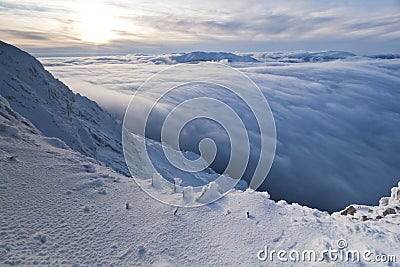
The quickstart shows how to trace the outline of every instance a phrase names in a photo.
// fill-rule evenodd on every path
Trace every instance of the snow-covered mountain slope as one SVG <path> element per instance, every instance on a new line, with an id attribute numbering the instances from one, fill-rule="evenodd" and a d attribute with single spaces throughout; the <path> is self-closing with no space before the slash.
<path id="1" fill-rule="evenodd" d="M 47 71 L 43 67 L 40 62 L 27 53 L 0 41 L 0 95 L 7 99 L 13 109 L 27 118 L 46 136 L 60 138 L 71 148 L 101 161 L 120 172 L 128 174 L 122 155 L 121 136 L 121 125 L 115 121 L 113 117 L 103 110 L 94 102 L 78 94 L 74 94 L 70 89 L 61 82 L 57 80 Z"/>
<path id="2" fill-rule="evenodd" d="M 400 223 L 399 218 L 393 216 L 385 220 L 370 220 L 363 222 L 337 214 L 332 215 L 295 204 L 289 205 L 284 202 L 273 202 L 266 193 L 247 191 L 233 191 L 221 200 L 210 205 L 188 209 L 182 208 L 178 209 L 159 203 L 143 193 L 131 179 L 101 165 L 96 161 L 64 146 L 62 140 L 42 136 L 29 121 L 12 109 L 4 98 L 0 99 L 0 265 L 81 266 L 236 266 L 295 265 L 294 261 L 280 262 L 275 251 L 273 259 L 259 260 L 265 256 L 263 252 L 267 246 L 269 252 L 276 250 L 294 251 L 315 250 L 319 260 L 324 249 L 337 249 L 337 240 L 344 239 L 349 246 L 343 250 L 371 251 L 369 258 L 374 260 L 377 255 L 395 255 L 399 261 Z M 321 262 L 298 261 L 295 266 L 355 266 L 376 266 L 375 262 L 369 262 L 363 259 L 358 263 L 337 260 L 329 262 L 326 256 Z"/>

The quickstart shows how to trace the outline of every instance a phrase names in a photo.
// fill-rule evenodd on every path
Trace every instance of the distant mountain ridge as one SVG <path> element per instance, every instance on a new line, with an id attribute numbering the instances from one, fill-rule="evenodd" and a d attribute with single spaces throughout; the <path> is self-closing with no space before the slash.
<path id="1" fill-rule="evenodd" d="M 329 51 L 299 51 L 265 52 L 232 53 L 228 52 L 210 52 L 200 51 L 184 53 L 162 54 L 144 54 L 138 53 L 123 55 L 103 56 L 99 56 L 55 58 L 43 58 L 45 66 L 53 67 L 56 66 L 66 66 L 79 64 L 81 65 L 104 64 L 127 64 L 131 63 L 134 64 L 150 62 L 156 64 L 173 64 L 180 63 L 215 62 L 240 63 L 260 63 L 271 62 L 294 63 L 299 63 L 308 62 L 312 63 L 325 62 L 337 60 L 342 60 L 359 56 L 353 53 L 342 51 Z M 392 59 L 400 57 L 400 55 L 392 54 L 384 54 L 373 56 L 367 56 L 367 58 L 377 58 Z"/>
<path id="2" fill-rule="evenodd" d="M 324 62 L 337 60 L 355 57 L 358 55 L 349 52 L 341 51 L 327 50 L 329 51 L 313 51 L 315 52 L 307 51 L 298 51 L 276 52 L 261 52 L 249 54 L 260 61 L 275 61 L 291 63 L 314 62 Z"/>
<path id="3" fill-rule="evenodd" d="M 201 61 L 217 61 L 226 60 L 229 62 L 257 62 L 259 61 L 250 56 L 246 55 L 242 56 L 231 53 L 225 52 L 211 52 L 195 51 L 197 52 L 192 52 L 179 55 L 172 55 L 171 58 L 174 61 L 178 63 L 196 62 Z"/>

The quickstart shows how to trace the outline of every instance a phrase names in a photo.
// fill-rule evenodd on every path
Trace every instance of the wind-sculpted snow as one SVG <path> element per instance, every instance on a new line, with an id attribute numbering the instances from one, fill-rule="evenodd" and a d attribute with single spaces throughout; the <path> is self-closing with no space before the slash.
<path id="1" fill-rule="evenodd" d="M 400 131 L 400 74 L 400 59 L 391 59 L 360 57 L 339 53 L 334 60 L 326 62 L 300 62 L 305 60 L 301 58 L 294 63 L 288 63 L 288 53 L 275 53 L 276 60 L 272 62 L 267 60 L 263 63 L 231 63 L 230 65 L 244 72 L 260 87 L 271 107 L 277 127 L 277 148 L 276 155 L 270 174 L 261 189 L 267 189 L 273 199 L 285 199 L 291 202 L 297 202 L 327 210 L 339 210 L 352 203 L 367 204 L 376 204 L 381 196 L 397 183 L 400 173 L 400 142 L 397 136 Z M 151 61 L 123 63 L 109 65 L 106 60 L 96 64 L 86 64 L 78 58 L 70 59 L 44 59 L 45 62 L 60 62 L 61 66 L 47 67 L 77 92 L 84 93 L 121 119 L 129 100 L 129 93 L 135 92 L 146 79 L 166 68 Z M 163 104 L 170 105 L 178 102 L 192 94 L 220 97 L 232 104 L 239 114 L 243 115 L 247 124 L 252 126 L 252 117 L 246 117 L 246 109 L 240 103 L 217 88 L 202 88 L 198 86 L 192 88 L 192 92 L 181 90 Z M 181 138 L 188 148 L 195 150 L 199 136 L 206 134 L 219 140 L 223 140 L 224 133 L 218 130 L 218 126 L 207 124 L 188 125 L 191 134 L 190 138 Z M 221 142 L 219 152 L 223 154 L 228 151 Z M 74 64 L 62 65 L 68 60 L 74 60 Z M 253 52 L 254 57 L 261 61 L 261 56 Z M 87 57 L 84 61 L 97 61 Z M 269 57 L 274 57 L 274 53 L 269 53 Z M 215 170 L 222 170 L 222 165 Z M 255 139 L 254 147 L 258 147 Z M 328 52 L 331 58 L 333 52 Z"/>
<path id="2" fill-rule="evenodd" d="M 117 123 L 113 117 L 103 110 L 94 102 L 85 97 L 73 93 L 70 89 L 44 69 L 42 65 L 35 58 L 13 46 L 0 42 L 0 95 L 7 99 L 11 107 L 29 120 L 46 136 L 60 138 L 71 148 L 101 161 L 118 171 L 128 174 L 122 153 L 121 140 L 121 125 Z"/>

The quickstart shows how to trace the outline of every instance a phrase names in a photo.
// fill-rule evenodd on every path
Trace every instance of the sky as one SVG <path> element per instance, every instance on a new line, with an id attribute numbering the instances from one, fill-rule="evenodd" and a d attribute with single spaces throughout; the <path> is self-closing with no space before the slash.
<path id="1" fill-rule="evenodd" d="M 343 50 L 360 54 L 399 53 L 400 35 L 400 0 L 364 1 L 342 0 L 336 1 L 320 0 L 298 1 L 225 0 L 215 1 L 193 1 L 105 0 L 95 1 L 65 0 L 45 0 L 41 1 L 23 0 L 0 0 L 0 39 L 26 50 L 38 56 L 65 56 L 122 54 L 142 52 L 147 53 L 163 53 L 197 51 L 238 51 L 242 52 L 261 51 L 306 50 Z"/>

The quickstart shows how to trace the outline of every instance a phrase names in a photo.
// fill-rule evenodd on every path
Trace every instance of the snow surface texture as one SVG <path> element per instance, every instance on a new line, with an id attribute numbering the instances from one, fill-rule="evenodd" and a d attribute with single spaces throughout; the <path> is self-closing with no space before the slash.
<path id="1" fill-rule="evenodd" d="M 283 201 L 277 203 L 269 199 L 268 193 L 249 191 L 233 191 L 218 202 L 197 208 L 186 209 L 167 206 L 148 197 L 132 180 L 65 146 L 60 139 L 45 137 L 25 118 L 12 109 L 5 98 L 0 97 L 0 266 L 26 266 L 30 265 L 51 266 L 215 266 L 249 266 L 282 265 L 275 257 L 273 262 L 260 262 L 256 254 L 266 246 L 270 249 L 296 250 L 300 251 L 313 249 L 319 252 L 328 248 L 337 249 L 337 239 L 346 239 L 349 249 L 370 250 L 375 255 L 396 255 L 399 260 L 400 221 L 398 216 L 390 215 L 382 219 L 372 219 L 363 222 L 338 213 L 332 215 L 295 204 L 290 205 Z M 354 262 L 312 262 L 313 266 L 354 266 Z M 388 202 L 392 205 L 398 201 L 398 188 L 392 190 L 392 196 Z M 372 262 L 360 262 L 358 266 L 377 266 Z M 297 266 L 310 266 L 310 262 L 299 262 Z M 194 197 L 187 188 L 187 197 Z M 171 197 L 177 194 L 171 189 Z"/>
<path id="2" fill-rule="evenodd" d="M 273 199 L 284 199 L 290 202 L 297 202 L 329 211 L 337 211 L 352 203 L 375 205 L 381 196 L 398 182 L 400 170 L 400 143 L 398 137 L 400 129 L 400 73 L 400 59 L 389 55 L 375 58 L 357 56 L 351 53 L 334 51 L 314 52 L 298 52 L 254 53 L 241 55 L 251 57 L 261 62 L 233 62 L 228 64 L 246 73 L 259 86 L 269 102 L 275 119 L 278 141 L 276 155 L 270 174 L 261 189 L 267 189 Z M 118 118 L 122 118 L 130 96 L 147 78 L 167 67 L 159 63 L 174 64 L 176 55 L 150 55 L 135 54 L 125 56 L 78 58 L 61 58 L 41 59 L 47 67 L 75 90 L 93 99 Z M 221 96 L 246 117 L 246 111 L 238 102 L 223 92 L 206 89 L 207 96 Z M 204 127 L 192 127 L 192 136 L 186 141 L 188 150 L 195 150 L 199 138 L 204 131 Z M 171 105 L 184 99 L 189 95 L 177 92 L 171 99 Z M 214 140 L 221 140 L 221 131 L 210 131 Z M 221 57 L 212 58 L 210 54 L 206 54 L 209 60 L 229 62 Z M 196 53 L 178 54 L 186 58 L 195 57 Z M 222 164 L 213 168 L 219 171 L 223 168 Z M 193 92 L 201 93 L 201 88 L 194 88 Z M 227 148 L 221 151 L 226 154 Z"/>

